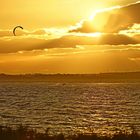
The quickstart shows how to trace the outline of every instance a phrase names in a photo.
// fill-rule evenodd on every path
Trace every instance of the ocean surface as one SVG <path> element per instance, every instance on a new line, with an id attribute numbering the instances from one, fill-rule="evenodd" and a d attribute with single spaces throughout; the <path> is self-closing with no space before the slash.
<path id="1" fill-rule="evenodd" d="M 26 125 L 32 127 L 30 128 L 35 128 L 39 131 L 44 131 L 44 129 L 50 128 L 50 133 L 62 133 L 66 134 L 87 133 L 91 133 L 93 132 L 102 134 L 107 133 L 113 133 L 118 130 L 124 130 L 128 131 L 132 128 L 139 132 L 140 132 L 140 83 L 90 83 L 46 83 L 32 82 L 28 83 L 20 82 L 22 83 L 14 82 L 0 83 L 0 125 L 7 126 L 12 126 L 14 127 L 20 124 Z"/>

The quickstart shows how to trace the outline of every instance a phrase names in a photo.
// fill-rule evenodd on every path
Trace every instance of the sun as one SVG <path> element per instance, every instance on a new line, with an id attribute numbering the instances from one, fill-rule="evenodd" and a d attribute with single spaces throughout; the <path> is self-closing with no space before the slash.
<path id="1" fill-rule="evenodd" d="M 103 31 L 110 17 L 110 15 L 108 13 L 114 12 L 114 9 L 118 9 L 122 7 L 120 6 L 116 6 L 112 7 L 106 8 L 96 10 L 92 13 L 88 20 L 89 24 L 91 27 L 92 28 L 93 28 L 98 31 L 101 32 Z"/>

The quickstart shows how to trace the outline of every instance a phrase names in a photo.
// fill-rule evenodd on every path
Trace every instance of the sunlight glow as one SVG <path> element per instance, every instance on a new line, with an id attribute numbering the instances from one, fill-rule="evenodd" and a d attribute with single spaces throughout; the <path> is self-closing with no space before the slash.
<path id="1" fill-rule="evenodd" d="M 109 12 L 113 14 L 115 12 L 114 9 L 118 9 L 122 7 L 120 6 L 115 6 L 113 7 L 107 8 L 99 9 L 93 12 L 93 13 L 89 18 L 87 21 L 88 21 L 90 28 L 98 30 L 100 32 L 102 32 L 104 29 L 110 17 L 109 16 L 108 12 Z"/>
<path id="2" fill-rule="evenodd" d="M 130 28 L 126 30 L 122 30 L 118 33 L 121 34 L 128 35 L 128 36 L 132 37 L 136 35 L 139 35 L 140 33 L 140 24 L 135 24 L 131 27 L 128 27 Z"/>
<path id="3" fill-rule="evenodd" d="M 94 11 L 93 13 L 89 18 L 89 20 L 94 20 L 94 17 L 99 13 L 106 12 L 107 11 L 111 11 L 112 10 L 121 8 L 121 6 L 112 6 L 114 7 L 100 9 Z"/>
<path id="4" fill-rule="evenodd" d="M 79 36 L 92 37 L 101 37 L 102 33 L 101 32 L 98 32 L 94 33 L 76 33 L 75 35 Z"/>
<path id="5" fill-rule="evenodd" d="M 91 33 L 84 33 L 76 32 L 78 33 L 73 32 L 75 33 L 70 33 L 66 35 L 70 35 L 82 37 L 93 37 L 97 38 L 101 37 L 103 33 L 99 32 Z"/>

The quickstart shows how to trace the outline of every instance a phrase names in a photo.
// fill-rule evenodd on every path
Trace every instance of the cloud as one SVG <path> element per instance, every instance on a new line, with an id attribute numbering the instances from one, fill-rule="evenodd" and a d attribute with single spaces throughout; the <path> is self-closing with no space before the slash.
<path id="1" fill-rule="evenodd" d="M 0 30 L 0 37 L 11 36 L 13 36 L 13 32 L 10 30 Z"/>
<path id="2" fill-rule="evenodd" d="M 95 32 L 114 33 L 116 33 L 120 31 L 121 30 L 128 29 L 129 26 L 130 28 L 133 24 L 140 23 L 140 16 L 139 12 L 140 6 L 140 2 L 137 3 L 133 4 L 131 4 L 126 6 L 109 10 L 102 11 L 98 11 L 92 20 L 86 20 L 82 22 L 81 21 L 81 26 L 79 26 L 75 29 L 70 30 L 70 32 L 84 32 L 86 33 Z"/>
<path id="3" fill-rule="evenodd" d="M 130 36 L 132 36 L 139 40 L 140 38 L 139 39 L 140 31 L 140 24 L 134 24 L 134 25 L 130 27 L 126 30 L 122 30 L 118 33 L 120 34 L 124 34 Z"/>
<path id="4" fill-rule="evenodd" d="M 51 39 L 46 40 L 46 39 L 28 38 L 12 38 L 9 40 L 1 39 L 0 42 L 0 53 L 14 53 L 20 51 L 24 51 L 39 50 L 57 48 L 76 48 L 77 45 L 121 45 L 136 44 L 140 43 L 140 41 L 134 39 L 134 38 L 126 36 L 127 35 L 117 34 L 104 34 L 99 37 L 93 36 L 95 37 L 83 36 L 79 36 L 75 34 L 76 35 L 66 35 L 59 38 Z"/>
<path id="5" fill-rule="evenodd" d="M 49 41 L 49 43 L 45 44 L 50 48 L 54 47 L 59 48 L 67 48 L 71 47 L 72 48 L 77 46 L 75 45 L 120 45 L 124 44 L 123 45 L 133 44 L 137 44 L 140 42 L 132 38 L 125 35 L 117 34 L 105 34 L 98 37 L 90 37 L 84 36 L 70 35 L 61 37 L 61 38 Z"/>
<path id="6" fill-rule="evenodd" d="M 25 50 L 29 51 L 39 49 L 40 44 L 44 43 L 44 40 L 40 39 L 28 38 L 22 38 L 24 39 L 20 38 L 22 39 L 18 39 L 4 40 L 0 40 L 0 53 L 12 53 Z"/>
<path id="7" fill-rule="evenodd" d="M 127 35 L 115 34 L 106 34 L 108 35 L 104 35 L 103 38 L 102 36 L 99 42 L 100 45 L 108 44 L 109 45 L 123 45 L 134 44 L 138 44 L 139 42 L 139 41 L 134 39 L 134 38 L 126 36 Z"/>
<path id="8" fill-rule="evenodd" d="M 22 54 L 17 53 L 15 54 L 10 54 L 0 55 L 0 72 L 11 73 L 39 73 L 37 72 L 44 73 L 76 73 L 96 73 L 100 72 L 131 71 L 139 71 L 140 69 L 140 63 L 139 59 L 140 53 L 140 46 L 118 45 L 120 46 L 108 45 L 105 46 L 101 45 L 97 45 L 99 46 L 94 46 L 98 49 L 96 50 L 93 45 L 90 50 L 85 46 L 85 50 L 81 51 L 75 48 L 73 49 L 68 48 L 66 49 L 58 48 L 54 49 L 50 49 L 47 51 L 31 51 L 25 52 Z"/>
<path id="9" fill-rule="evenodd" d="M 37 29 L 32 31 L 24 30 L 18 29 L 20 30 L 16 29 L 18 30 L 16 31 L 19 37 L 20 36 L 27 35 L 25 36 L 30 35 L 43 35 L 47 34 L 45 30 L 43 29 Z M 6 37 L 13 36 L 13 31 L 11 30 L 0 30 L 0 37 Z"/>

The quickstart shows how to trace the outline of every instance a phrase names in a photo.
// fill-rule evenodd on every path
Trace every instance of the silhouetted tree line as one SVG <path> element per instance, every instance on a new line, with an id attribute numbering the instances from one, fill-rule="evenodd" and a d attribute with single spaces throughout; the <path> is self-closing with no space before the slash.
<path id="1" fill-rule="evenodd" d="M 129 133 L 123 132 L 119 132 L 115 134 L 112 136 L 100 136 L 96 134 L 79 134 L 66 137 L 62 134 L 55 135 L 53 136 L 48 134 L 49 129 L 46 130 L 45 133 L 40 133 L 33 129 L 29 129 L 28 127 L 25 127 L 21 125 L 16 129 L 12 129 L 11 127 L 6 127 L 0 126 L 0 140 L 68 140 L 66 139 L 71 140 L 140 140 L 140 137 L 138 133 L 133 130 L 131 134 Z"/>

